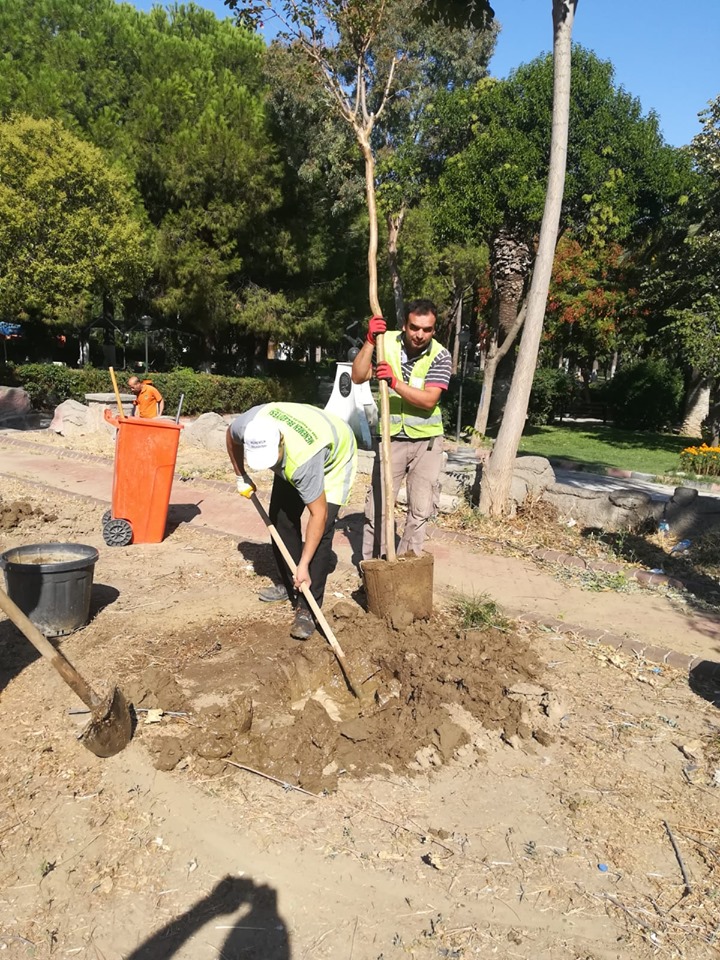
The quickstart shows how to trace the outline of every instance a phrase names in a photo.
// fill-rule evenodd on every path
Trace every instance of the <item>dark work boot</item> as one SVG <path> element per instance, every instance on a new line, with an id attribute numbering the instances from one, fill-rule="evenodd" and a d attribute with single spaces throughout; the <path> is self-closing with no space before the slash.
<path id="1" fill-rule="evenodd" d="M 300 640 L 307 640 L 314 632 L 316 628 L 314 618 L 308 609 L 299 605 L 296 610 L 294 620 L 289 634 L 294 638 Z"/>
<path id="2" fill-rule="evenodd" d="M 258 594 L 259 599 L 264 602 L 272 602 L 287 601 L 289 598 L 287 591 L 284 585 L 280 584 L 273 584 L 265 588 Z"/>

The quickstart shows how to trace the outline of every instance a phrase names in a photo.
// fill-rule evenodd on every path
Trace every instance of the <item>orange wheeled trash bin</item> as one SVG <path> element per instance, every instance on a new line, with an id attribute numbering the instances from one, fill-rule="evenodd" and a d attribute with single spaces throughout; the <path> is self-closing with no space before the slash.
<path id="1" fill-rule="evenodd" d="M 103 516 L 103 539 L 108 546 L 124 546 L 133 543 L 160 543 L 164 538 L 181 426 L 168 420 L 113 416 L 107 409 L 104 418 L 117 429 L 111 510 Z"/>

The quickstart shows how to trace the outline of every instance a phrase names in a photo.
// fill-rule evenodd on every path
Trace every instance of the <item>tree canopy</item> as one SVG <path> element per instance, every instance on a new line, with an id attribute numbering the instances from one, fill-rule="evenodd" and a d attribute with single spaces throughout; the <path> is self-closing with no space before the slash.
<path id="1" fill-rule="evenodd" d="M 122 298 L 137 294 L 151 270 L 152 258 L 151 240 L 128 175 L 108 162 L 108 158 L 97 148 L 77 138 L 56 121 L 20 116 L 0 123 L 0 315 L 6 318 L 39 319 L 76 326 L 88 322 L 89 310 L 101 297 Z"/>

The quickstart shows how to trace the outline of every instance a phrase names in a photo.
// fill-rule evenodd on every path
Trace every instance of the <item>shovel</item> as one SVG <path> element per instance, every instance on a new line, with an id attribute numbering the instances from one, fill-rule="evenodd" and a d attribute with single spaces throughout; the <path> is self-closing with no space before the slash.
<path id="1" fill-rule="evenodd" d="M 84 746 L 98 757 L 105 758 L 119 753 L 130 741 L 132 734 L 132 721 L 125 697 L 116 686 L 105 698 L 100 698 L 60 651 L 56 650 L 37 628 L 11 599 L 4 590 L 0 589 L 0 608 L 43 657 L 47 658 L 63 679 L 90 710 L 91 718 L 79 737 Z"/>
<path id="2" fill-rule="evenodd" d="M 355 697 L 361 698 L 360 686 L 352 678 L 344 653 L 326 619 L 320 607 L 307 586 L 304 582 L 300 588 L 318 623 L 325 635 L 339 663 L 348 686 Z M 259 514 L 293 575 L 296 573 L 296 564 L 274 525 L 271 522 L 265 509 L 258 499 L 257 495 L 254 491 L 249 498 L 254 504 Z"/>

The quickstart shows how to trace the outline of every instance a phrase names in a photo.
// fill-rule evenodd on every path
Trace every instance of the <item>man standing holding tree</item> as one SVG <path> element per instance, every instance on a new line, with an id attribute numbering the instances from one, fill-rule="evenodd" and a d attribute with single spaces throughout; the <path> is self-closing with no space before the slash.
<path id="1" fill-rule="evenodd" d="M 440 400 L 449 383 L 452 366 L 450 354 L 434 337 L 438 310 L 431 300 L 419 299 L 408 303 L 402 332 L 388 331 L 384 340 L 386 361 L 376 364 L 375 377 L 388 383 L 390 416 L 390 446 L 393 480 L 393 506 L 402 483 L 406 479 L 408 507 L 404 530 L 398 549 L 398 555 L 409 553 L 421 554 L 427 532 L 427 523 L 435 511 L 438 480 L 442 465 L 443 445 L 443 429 Z M 364 560 L 386 554 L 383 491 L 380 456 L 376 449 L 372 481 L 366 500 L 362 552 Z M 353 362 L 352 379 L 357 385 L 371 379 L 376 337 L 386 333 L 386 323 L 383 317 L 375 316 L 369 322 L 366 340 Z"/>

